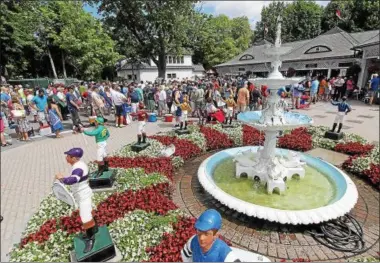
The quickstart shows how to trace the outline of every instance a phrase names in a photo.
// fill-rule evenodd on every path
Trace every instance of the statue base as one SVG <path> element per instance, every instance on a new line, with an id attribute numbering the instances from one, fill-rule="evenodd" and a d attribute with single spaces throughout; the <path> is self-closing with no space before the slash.
<path id="1" fill-rule="evenodd" d="M 235 126 L 228 124 L 222 124 L 222 128 L 232 128 Z"/>
<path id="2" fill-rule="evenodd" d="M 131 150 L 135 152 L 139 152 L 145 149 L 149 146 L 150 146 L 150 143 L 146 142 L 147 143 L 139 143 L 141 144 L 135 143 L 135 144 L 131 146 Z"/>
<path id="3" fill-rule="evenodd" d="M 334 140 L 338 140 L 343 139 L 343 134 L 344 136 L 343 132 L 338 133 L 329 131 L 327 131 L 324 136 L 324 138 L 326 138 Z"/>
<path id="4" fill-rule="evenodd" d="M 175 129 L 175 133 L 178 135 L 190 134 L 190 131 L 186 129 L 187 130 L 183 130 L 177 129 L 176 131 Z"/>
<path id="5" fill-rule="evenodd" d="M 78 236 L 74 237 L 74 250 L 70 254 L 71 262 L 102 262 L 110 260 L 115 261 L 114 259 L 116 255 L 116 249 L 114 245 L 109 232 L 106 226 L 100 226 L 95 236 L 95 242 L 92 250 L 87 253 L 83 253 L 85 246 L 85 242 L 83 239 L 83 233 L 79 234 Z"/>
<path id="6" fill-rule="evenodd" d="M 109 171 L 106 171 L 101 174 L 101 176 L 95 178 L 95 174 L 96 176 L 97 172 L 90 174 L 89 179 L 89 185 L 92 189 L 111 188 L 112 188 L 113 184 L 115 180 L 115 175 L 116 171 L 112 169 L 109 169 Z"/>

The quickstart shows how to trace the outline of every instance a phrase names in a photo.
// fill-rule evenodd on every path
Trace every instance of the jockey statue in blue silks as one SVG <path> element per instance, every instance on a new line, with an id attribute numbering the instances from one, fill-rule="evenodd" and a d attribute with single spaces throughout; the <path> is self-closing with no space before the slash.
<path id="1" fill-rule="evenodd" d="M 213 209 L 209 209 L 202 213 L 198 219 L 195 224 L 195 229 L 197 230 L 197 234 L 191 237 L 185 245 L 181 252 L 183 262 L 241 262 L 228 245 L 218 237 L 218 233 L 216 233 L 220 230 L 222 223 L 222 219 L 221 215 L 217 211 Z"/>

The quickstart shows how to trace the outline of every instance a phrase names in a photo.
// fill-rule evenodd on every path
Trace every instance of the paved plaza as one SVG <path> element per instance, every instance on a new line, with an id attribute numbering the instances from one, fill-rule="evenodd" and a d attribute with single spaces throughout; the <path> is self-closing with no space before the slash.
<path id="1" fill-rule="evenodd" d="M 62 139 L 56 139 L 45 137 L 29 143 L 15 143 L 13 147 L 1 149 L 1 213 L 4 217 L 1 227 L 1 261 L 7 261 L 7 254 L 12 245 L 20 241 L 20 236 L 28 220 L 37 210 L 41 200 L 50 193 L 55 174 L 59 172 L 67 173 L 70 169 L 64 158 L 63 152 L 72 147 L 82 147 L 85 152 L 84 161 L 87 162 L 96 159 L 96 146 L 93 138 L 86 137 L 86 141 L 83 136 L 66 133 Z M 377 105 L 371 107 L 360 102 L 355 101 L 351 103 L 353 110 L 346 118 L 343 131 L 361 135 L 371 142 L 378 142 L 379 130 L 379 109 Z M 357 187 L 362 194 L 354 213 L 361 215 L 363 224 L 378 219 L 378 211 L 374 207 L 379 201 L 378 194 L 367 190 L 365 185 Z M 253 230 L 248 230 L 246 226 L 239 226 L 231 224 L 225 225 L 239 229 L 233 242 L 239 239 L 238 243 L 246 239 L 259 240 L 257 246 L 264 246 L 258 249 L 259 253 L 266 251 L 274 258 L 282 257 L 279 250 L 274 253 L 271 249 L 277 242 L 271 242 L 272 238 L 281 240 L 281 236 L 269 234 L 270 237 L 252 237 Z M 110 126 L 111 137 L 108 141 L 108 153 L 136 140 L 137 122 L 122 129 Z M 310 108 L 302 111 L 314 119 L 314 125 L 320 125 L 331 126 L 337 109 L 329 103 L 318 103 Z M 183 181 L 184 185 L 178 185 L 176 194 L 175 201 L 185 208 L 191 206 L 190 201 L 182 202 L 179 188 L 184 194 L 193 195 L 193 189 L 199 188 L 190 176 L 183 179 L 181 175 L 176 177 L 177 183 Z M 160 122 L 147 124 L 147 134 L 151 135 L 162 131 L 167 131 L 172 128 L 172 124 Z M 328 259 L 342 259 L 344 255 L 334 254 L 334 257 L 326 251 L 321 252 L 317 249 L 313 254 L 323 254 Z M 296 236 L 294 240 L 300 246 L 304 245 L 300 241 L 303 237 L 311 245 L 308 239 L 302 236 Z M 199 211 L 187 209 L 190 213 L 197 215 Z M 294 254 L 300 256 L 300 252 L 296 250 Z M 288 254 L 295 249 L 289 248 Z M 243 233 L 250 232 L 248 237 Z M 287 245 L 292 245 L 291 239 Z M 308 250 L 301 250 L 308 254 Z M 264 239 L 264 244 L 259 243 Z M 320 259 L 324 256 L 316 256 Z M 370 256 L 373 251 L 369 250 Z M 206 201 L 206 197 L 201 197 Z"/>

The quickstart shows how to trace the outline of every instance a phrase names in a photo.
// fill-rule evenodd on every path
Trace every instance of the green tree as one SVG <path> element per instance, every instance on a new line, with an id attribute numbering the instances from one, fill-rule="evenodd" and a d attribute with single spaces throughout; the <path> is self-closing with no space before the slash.
<path id="1" fill-rule="evenodd" d="M 31 62 L 34 58 L 34 50 L 37 48 L 35 39 L 33 33 L 35 32 L 36 24 L 34 21 L 36 21 L 37 14 L 35 13 L 36 7 L 36 3 L 27 2 L 17 3 L 13 1 L 0 1 L 0 64 L 1 68 L 0 73 L 8 77 L 14 77 L 22 74 L 31 67 Z"/>
<path id="2" fill-rule="evenodd" d="M 165 78 L 166 68 L 166 55 L 172 53 L 181 54 L 183 44 L 187 42 L 188 38 L 186 34 L 190 19 L 193 12 L 193 5 L 194 1 L 170 0 L 160 0 L 156 1 L 144 0 L 94 0 L 89 2 L 100 4 L 99 11 L 103 12 L 105 18 L 105 22 L 113 26 L 113 31 L 116 35 L 120 35 L 125 32 L 128 36 L 133 38 L 132 42 L 138 43 L 135 53 L 144 58 L 150 58 L 157 65 L 158 69 L 159 77 Z"/>
<path id="3" fill-rule="evenodd" d="M 344 1 L 332 0 L 326 7 L 323 14 L 322 23 L 322 31 L 327 31 L 336 26 L 338 26 L 344 30 L 349 32 L 353 32 L 371 30 L 378 30 L 380 27 L 380 21 L 379 17 L 380 7 L 380 2 L 372 0 L 350 0 Z M 337 18 L 336 13 L 337 10 L 339 10 L 341 14 L 342 19 L 341 20 Z"/>
<path id="4" fill-rule="evenodd" d="M 212 16 L 204 17 L 203 26 L 198 30 L 199 34 L 197 43 L 194 43 L 195 52 L 199 57 L 205 68 L 210 68 L 215 65 L 225 62 L 247 49 L 251 43 L 252 33 L 253 33 L 250 27 L 249 21 L 247 17 L 239 17 L 232 19 L 229 18 L 225 15 L 221 15 L 214 17 Z"/>
<path id="5" fill-rule="evenodd" d="M 283 17 L 286 4 L 283 2 L 279 2 L 275 1 L 277 2 L 271 2 L 268 6 L 264 6 L 261 11 L 261 21 L 256 22 L 256 25 L 254 34 L 255 38 L 255 42 L 260 40 L 265 39 L 273 43 L 274 43 L 276 35 L 276 29 L 278 16 L 281 15 L 284 21 L 286 19 Z M 267 30 L 269 31 L 265 32 L 265 28 L 269 29 Z M 283 25 L 283 28 L 287 26 Z"/>
<path id="6" fill-rule="evenodd" d="M 317 36 L 321 33 L 321 23 L 323 11 L 323 7 L 316 3 L 312 1 L 298 0 L 287 5 L 284 11 L 284 16 L 283 23 L 284 27 L 283 34 L 284 35 L 283 42 L 289 42 L 307 39 L 313 38 Z"/>

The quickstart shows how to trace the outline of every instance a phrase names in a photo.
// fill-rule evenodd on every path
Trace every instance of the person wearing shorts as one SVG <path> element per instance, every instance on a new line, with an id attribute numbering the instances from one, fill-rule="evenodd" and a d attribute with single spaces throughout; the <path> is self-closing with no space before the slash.
<path id="1" fill-rule="evenodd" d="M 126 101 L 127 103 L 127 97 L 126 99 L 125 95 L 120 92 L 120 87 L 116 86 L 115 89 L 111 89 L 111 95 L 113 102 L 115 105 L 115 109 L 116 113 L 115 114 L 116 118 L 115 119 L 116 123 L 115 125 L 120 128 L 124 127 L 123 122 L 123 106 L 122 106 Z"/>
<path id="2" fill-rule="evenodd" d="M 106 161 L 107 153 L 106 148 L 107 144 L 107 140 L 110 136 L 109 130 L 104 126 L 104 119 L 101 117 L 97 117 L 95 122 L 95 126 L 96 128 L 90 131 L 88 130 L 84 131 L 82 127 L 82 129 L 83 130 L 85 135 L 91 136 L 95 136 L 95 140 L 97 145 L 97 155 L 98 171 L 95 177 L 99 177 L 103 174 L 102 173 L 109 170 L 108 163 L 107 159 Z"/>

